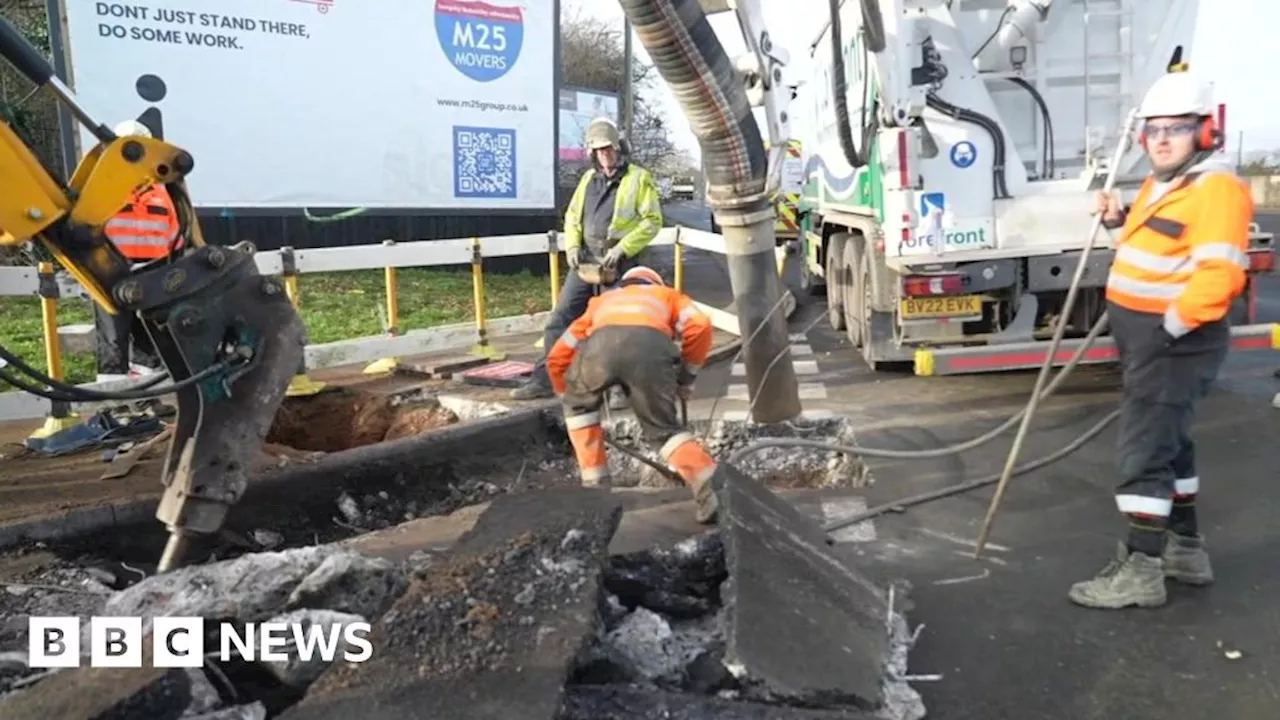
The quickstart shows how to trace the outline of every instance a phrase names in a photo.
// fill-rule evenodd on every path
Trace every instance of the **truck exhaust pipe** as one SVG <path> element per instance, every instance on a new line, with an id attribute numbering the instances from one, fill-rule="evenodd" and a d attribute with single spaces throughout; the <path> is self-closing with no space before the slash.
<path id="1" fill-rule="evenodd" d="M 802 410 L 794 368 L 789 355 L 789 339 L 774 251 L 776 215 L 767 192 L 768 157 L 741 78 L 718 40 L 698 0 L 619 0 L 622 8 L 658 70 L 678 100 L 701 147 L 708 198 L 725 240 L 728 267 L 738 316 L 753 420 L 762 423 L 775 423 L 796 418 Z"/>

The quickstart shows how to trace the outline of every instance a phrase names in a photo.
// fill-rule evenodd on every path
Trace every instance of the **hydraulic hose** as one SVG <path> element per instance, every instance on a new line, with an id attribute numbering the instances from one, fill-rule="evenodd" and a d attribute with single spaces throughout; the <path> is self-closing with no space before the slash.
<path id="1" fill-rule="evenodd" d="M 740 336 L 744 338 L 743 353 L 750 396 L 766 398 L 754 418 L 759 422 L 778 422 L 797 417 L 802 410 L 794 368 L 788 357 L 772 374 L 762 370 L 777 352 L 786 352 L 789 344 L 786 319 L 769 311 L 784 293 L 774 257 L 776 216 L 767 191 L 768 157 L 742 81 L 696 0 L 618 0 L 653 63 L 674 94 L 701 145 L 708 199 L 721 230 L 738 319 Z"/>
<path id="2" fill-rule="evenodd" d="M 1006 146 L 1003 131 L 997 122 L 989 117 L 978 112 L 957 106 L 943 100 L 931 91 L 926 98 L 928 107 L 955 119 L 977 125 L 985 130 L 991 136 L 994 146 L 993 169 L 993 199 L 1006 199 L 1011 197 L 1007 188 L 1005 171 L 1006 155 Z"/>
<path id="3" fill-rule="evenodd" d="M 770 447 L 799 447 L 828 450 L 869 457 L 892 459 L 931 459 L 961 454 L 986 444 L 1003 434 L 1024 418 L 1028 411 L 1028 405 L 993 429 L 968 441 L 954 445 L 927 450 L 897 450 L 865 447 L 857 445 L 834 445 L 823 441 L 795 438 L 767 438 L 756 440 L 749 446 L 738 450 L 729 456 L 727 463 L 736 464 L 746 456 Z M 1046 399 L 1055 393 L 1066 379 L 1075 369 L 1096 340 L 1108 326 L 1108 317 L 1104 312 L 1094 324 L 1078 349 L 1057 374 L 1051 383 L 1040 392 L 1040 400 Z"/>

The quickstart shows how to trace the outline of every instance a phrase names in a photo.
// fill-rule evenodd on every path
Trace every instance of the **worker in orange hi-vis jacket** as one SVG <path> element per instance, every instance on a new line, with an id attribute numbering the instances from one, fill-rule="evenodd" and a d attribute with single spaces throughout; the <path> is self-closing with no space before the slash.
<path id="1" fill-rule="evenodd" d="M 1182 71 L 1160 77 L 1145 96 L 1139 113 L 1144 122 L 1140 141 L 1153 169 L 1131 206 L 1123 209 L 1114 194 L 1099 194 L 1096 208 L 1107 228 L 1121 228 L 1106 289 L 1108 313 L 1124 376 L 1119 449 L 1120 483 L 1115 495 L 1118 509 L 1129 519 L 1128 539 L 1097 578 L 1075 584 L 1068 594 L 1074 603 L 1094 608 L 1153 607 L 1167 602 L 1166 578 L 1192 585 L 1210 585 L 1214 575 L 1197 522 L 1195 502 L 1201 486 L 1190 433 L 1197 403 L 1205 396 L 1227 355 L 1230 338 L 1228 310 L 1245 287 L 1249 228 L 1254 213 L 1250 190 L 1215 151 L 1221 147 L 1221 134 L 1215 127 L 1211 88 Z"/>
<path id="2" fill-rule="evenodd" d="M 591 299 L 586 310 L 557 340 L 547 356 L 548 375 L 555 393 L 563 399 L 566 424 L 585 486 L 608 486 L 610 481 L 600 413 L 605 391 L 614 384 L 622 385 L 631 397 L 632 409 L 643 428 L 647 439 L 693 491 L 697 506 L 697 521 L 708 524 L 714 522 L 718 507 L 714 490 L 717 463 L 679 419 L 676 400 L 689 398 L 694 381 L 711 348 L 713 330 L 710 320 L 685 294 L 666 286 L 658 273 L 643 265 L 626 271 L 617 286 Z"/>
<path id="3" fill-rule="evenodd" d="M 105 235 L 133 265 L 164 259 L 183 247 L 179 219 L 171 198 L 162 184 L 137 189 L 121 209 L 107 222 L 103 230 Z M 122 311 L 113 316 L 95 304 L 95 319 L 98 378 L 99 382 L 124 379 L 130 376 L 151 374 L 161 369 L 161 363 L 137 313 Z M 114 127 L 118 136 L 152 137 L 150 130 L 138 120 L 127 120 Z"/>

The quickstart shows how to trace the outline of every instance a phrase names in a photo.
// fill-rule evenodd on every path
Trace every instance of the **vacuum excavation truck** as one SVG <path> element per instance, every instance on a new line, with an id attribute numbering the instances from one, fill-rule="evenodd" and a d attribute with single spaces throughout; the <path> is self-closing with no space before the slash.
<path id="1" fill-rule="evenodd" d="M 1093 195 L 1102 185 L 1128 112 L 1161 74 L 1188 70 L 1200 1 L 1182 0 L 1154 3 L 1126 0 L 1010 0 L 1006 5 L 948 0 L 831 0 L 831 19 L 809 48 L 813 76 L 801 85 L 791 113 L 805 152 L 805 183 L 801 200 L 803 284 L 813 294 L 825 290 L 831 327 L 844 331 L 871 367 L 911 360 L 917 374 L 956 374 L 1036 367 L 1046 359 L 1048 339 L 1058 321 L 1069 323 L 1060 364 L 1104 310 L 1104 289 L 1113 254 L 1111 239 L 1103 234 L 1091 252 L 1071 317 L 1059 316 L 1090 226 Z M 1141 148 L 1134 143 L 1118 165 L 1116 187 L 1129 202 L 1149 170 Z M 1233 350 L 1270 349 L 1277 341 L 1269 324 L 1235 327 Z M 1273 237 L 1253 229 L 1250 275 L 1273 270 Z M 1113 362 L 1114 348 L 1105 336 L 1089 351 L 1084 362 Z M 1226 128 L 1226 106 L 1218 105 L 1218 133 Z M 1246 293 L 1248 322 L 1253 322 L 1253 287 Z"/>

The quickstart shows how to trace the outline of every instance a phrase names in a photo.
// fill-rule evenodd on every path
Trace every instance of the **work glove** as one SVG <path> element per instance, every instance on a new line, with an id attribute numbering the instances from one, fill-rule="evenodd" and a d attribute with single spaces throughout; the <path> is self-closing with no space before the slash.
<path id="1" fill-rule="evenodd" d="M 616 245 L 608 251 L 603 260 L 603 267 L 607 269 L 612 269 L 616 268 L 621 260 L 624 256 L 624 251 L 620 245 Z"/>
<path id="2" fill-rule="evenodd" d="M 582 259 L 582 249 L 580 245 L 576 247 L 570 247 L 566 249 L 566 258 L 568 265 L 571 270 L 576 270 L 581 263 Z"/>

